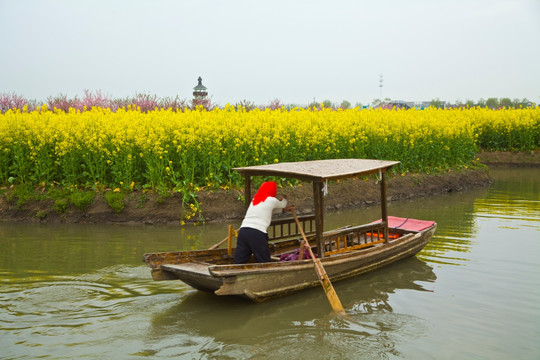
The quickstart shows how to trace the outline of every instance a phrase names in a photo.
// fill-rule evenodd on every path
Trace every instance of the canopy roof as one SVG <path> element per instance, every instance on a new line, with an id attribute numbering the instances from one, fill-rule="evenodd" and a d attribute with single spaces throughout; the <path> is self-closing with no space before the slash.
<path id="1" fill-rule="evenodd" d="M 401 162 L 393 161 L 366 159 L 333 159 L 329 160 L 320 160 L 297 162 L 288 162 L 265 165 L 233 168 L 245 176 L 270 176 L 292 178 L 311 181 L 320 180 L 329 180 L 366 175 L 379 172 L 380 169 L 383 173 L 391 167 Z"/>

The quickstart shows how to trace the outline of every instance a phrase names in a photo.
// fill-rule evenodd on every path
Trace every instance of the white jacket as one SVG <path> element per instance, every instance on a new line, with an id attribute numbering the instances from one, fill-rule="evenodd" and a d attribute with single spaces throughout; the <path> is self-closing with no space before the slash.
<path id="1" fill-rule="evenodd" d="M 282 199 L 281 201 L 274 197 L 268 196 L 264 201 L 257 204 L 258 205 L 253 205 L 253 201 L 250 205 L 247 211 L 244 219 L 241 226 L 242 228 L 245 227 L 256 229 L 264 233 L 267 233 L 267 230 L 271 222 L 273 213 L 277 213 L 281 210 L 287 206 L 287 199 Z"/>

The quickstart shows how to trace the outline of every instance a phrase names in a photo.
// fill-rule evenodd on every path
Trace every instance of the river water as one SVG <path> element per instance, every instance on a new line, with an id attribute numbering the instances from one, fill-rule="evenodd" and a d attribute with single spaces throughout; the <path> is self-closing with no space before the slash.
<path id="1" fill-rule="evenodd" d="M 170 226 L 59 225 L 0 223 L 0 359 L 106 359 L 168 358 L 183 359 L 540 359 L 540 169 L 491 169 L 494 182 L 491 187 L 388 204 L 390 215 L 438 221 L 438 228 L 430 244 L 415 257 L 359 277 L 333 283 L 349 317 L 343 318 L 333 314 L 322 289 L 316 288 L 258 305 L 241 299 L 219 297 L 197 291 L 178 281 L 153 282 L 147 267 L 142 262 L 142 255 L 147 252 L 206 248 L 226 236 L 226 224 L 212 224 L 182 229 Z M 379 219 L 379 208 L 368 208 L 331 213 L 327 218 L 327 227 Z"/>

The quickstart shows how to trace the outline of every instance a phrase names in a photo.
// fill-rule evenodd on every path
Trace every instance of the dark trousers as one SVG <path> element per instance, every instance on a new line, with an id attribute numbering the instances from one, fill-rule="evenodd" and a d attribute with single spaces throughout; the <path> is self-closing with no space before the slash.
<path id="1" fill-rule="evenodd" d="M 252 228 L 241 228 L 238 233 L 237 246 L 234 255 L 234 262 L 237 264 L 247 263 L 249 261 L 251 254 L 253 254 L 256 262 L 271 262 L 268 240 L 268 234 Z"/>

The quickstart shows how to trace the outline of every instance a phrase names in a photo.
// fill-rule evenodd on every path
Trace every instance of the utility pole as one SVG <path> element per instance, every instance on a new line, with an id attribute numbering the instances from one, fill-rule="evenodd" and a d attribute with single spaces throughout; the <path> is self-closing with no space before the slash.
<path id="1" fill-rule="evenodd" d="M 382 103 L 383 100 L 382 96 L 383 80 L 383 74 L 380 74 L 379 76 L 379 80 L 380 94 L 380 99 Z"/>

